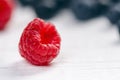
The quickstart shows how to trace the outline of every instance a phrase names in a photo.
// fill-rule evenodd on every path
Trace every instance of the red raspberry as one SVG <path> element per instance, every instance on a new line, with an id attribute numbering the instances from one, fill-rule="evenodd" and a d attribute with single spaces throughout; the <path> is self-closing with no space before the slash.
<path id="1" fill-rule="evenodd" d="M 55 27 L 53 24 L 46 22 L 45 22 L 42 20 L 38 18 L 34 19 L 32 22 L 31 21 L 28 25 L 24 30 L 20 39 L 19 45 L 19 49 L 21 56 L 25 58 L 28 61 L 35 65 L 46 65 L 50 63 L 58 54 L 60 50 L 60 44 L 61 40 L 60 36 Z"/>
<path id="2" fill-rule="evenodd" d="M 10 0 L 0 0 L 0 30 L 3 30 L 10 19 L 12 11 L 12 6 L 13 8 L 12 3 Z"/>

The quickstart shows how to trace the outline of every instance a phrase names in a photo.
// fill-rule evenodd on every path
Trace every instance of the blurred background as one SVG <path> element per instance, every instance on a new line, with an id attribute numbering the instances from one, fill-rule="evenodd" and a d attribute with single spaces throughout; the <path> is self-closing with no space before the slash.
<path id="1" fill-rule="evenodd" d="M 34 80 L 32 79 L 39 80 L 71 80 L 75 79 L 90 80 L 107 80 L 105 79 L 114 80 L 119 80 L 120 78 L 120 42 L 119 36 L 120 32 L 120 0 L 0 0 L 0 79 L 3 80 Z M 19 40 L 24 28 L 25 28 L 30 21 L 37 17 L 41 18 L 49 22 L 52 22 L 56 27 L 62 38 L 61 51 L 58 57 L 52 62 L 50 66 L 34 66 L 28 63 L 19 55 L 18 46 Z"/>

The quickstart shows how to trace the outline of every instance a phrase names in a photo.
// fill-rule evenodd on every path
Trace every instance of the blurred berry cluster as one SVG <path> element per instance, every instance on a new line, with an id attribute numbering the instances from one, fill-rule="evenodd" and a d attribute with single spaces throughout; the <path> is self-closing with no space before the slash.
<path id="1" fill-rule="evenodd" d="M 19 0 L 20 3 L 24 6 L 32 6 L 36 13 L 38 17 L 45 19 L 48 19 L 52 17 L 62 9 L 67 8 L 71 9 L 71 10 L 74 14 L 78 20 L 87 20 L 103 15 L 109 19 L 109 20 L 112 24 L 116 24 L 118 27 L 120 33 L 120 0 Z"/>
<path id="2" fill-rule="evenodd" d="M 49 19 L 53 17 L 61 10 L 65 8 L 69 8 L 74 14 L 78 20 L 83 20 L 83 21 L 91 19 L 102 15 L 103 16 L 104 16 L 109 20 L 111 24 L 116 24 L 118 28 L 118 29 L 120 33 L 120 0 L 16 0 L 17 1 L 21 3 L 21 5 L 25 7 L 25 6 L 29 6 L 33 8 L 36 13 L 38 17 L 45 19 Z M 15 0 L 1 0 L 0 5 L 1 17 L 0 21 L 2 19 L 3 15 L 2 11 L 2 5 L 6 5 L 7 6 L 3 8 L 7 8 L 8 5 L 8 9 L 5 10 L 7 11 L 3 11 L 3 12 L 7 12 L 6 13 L 6 14 L 4 13 L 4 17 L 6 15 L 9 17 L 10 17 L 10 16 L 12 8 L 11 10 L 10 6 L 12 5 L 8 4 L 8 2 L 12 1 L 16 1 Z M 3 26 L 4 24 L 0 23 L 0 24 L 0 28 L 2 24 Z M 2 3 L 3 1 L 7 2 L 6 3 Z M 9 13 L 10 13 L 8 16 L 7 14 L 8 12 Z M 3 20 L 0 22 L 4 21 L 4 23 L 6 22 Z"/>
<path id="3" fill-rule="evenodd" d="M 82 20 L 87 20 L 92 18 L 97 17 L 101 15 L 106 14 L 106 18 L 107 16 L 109 20 L 110 18 L 110 22 L 114 24 L 115 23 L 116 23 L 119 18 L 119 9 L 120 5 L 119 2 L 120 0 L 19 0 L 20 3 L 24 6 L 32 6 L 38 16 L 39 17 L 44 19 L 48 19 L 52 17 L 60 10 L 67 7 L 68 8 L 70 8 L 75 15 L 77 19 Z"/>

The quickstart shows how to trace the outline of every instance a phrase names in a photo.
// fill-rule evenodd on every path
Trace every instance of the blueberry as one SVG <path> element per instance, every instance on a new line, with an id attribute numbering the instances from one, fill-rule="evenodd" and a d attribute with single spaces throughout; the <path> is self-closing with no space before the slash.
<path id="1" fill-rule="evenodd" d="M 58 6 L 63 7 L 68 7 L 69 4 L 71 0 L 56 0 L 56 4 L 57 2 Z"/>
<path id="2" fill-rule="evenodd" d="M 112 7 L 110 6 L 114 5 L 120 1 L 120 0 L 99 0 L 100 3 L 105 5 L 109 7 Z"/>
<path id="3" fill-rule="evenodd" d="M 120 1 L 120 0 L 111 0 L 111 2 L 116 3 Z"/>
<path id="4" fill-rule="evenodd" d="M 34 2 L 37 0 L 19 0 L 20 3 L 24 6 L 29 6 L 27 5 L 31 6 L 36 3 Z"/>
<path id="5" fill-rule="evenodd" d="M 110 9 L 106 15 L 106 16 L 112 24 L 116 24 L 118 21 L 119 19 L 120 21 L 120 3 L 116 4 L 112 7 Z"/>
<path id="6" fill-rule="evenodd" d="M 117 28 L 120 36 L 120 19 L 117 23 Z"/>
<path id="7" fill-rule="evenodd" d="M 37 2 L 35 6 L 34 7 L 36 13 L 38 17 L 45 19 L 48 19 L 54 16 L 54 14 L 55 16 L 57 12 L 62 9 L 68 6 L 70 0 L 40 0 L 42 1 L 37 0 Z"/>
<path id="8" fill-rule="evenodd" d="M 102 14 L 106 11 L 107 7 L 108 6 L 102 4 L 102 2 L 101 4 L 99 0 L 72 0 L 71 4 L 70 5 L 72 10 L 77 18 L 81 20 L 87 20 L 98 16 Z"/>

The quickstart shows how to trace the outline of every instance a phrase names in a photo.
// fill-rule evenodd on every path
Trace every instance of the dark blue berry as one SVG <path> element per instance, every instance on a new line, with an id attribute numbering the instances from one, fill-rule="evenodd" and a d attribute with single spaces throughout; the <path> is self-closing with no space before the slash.
<path id="1" fill-rule="evenodd" d="M 54 14 L 55 16 L 57 12 L 65 7 L 67 7 L 69 3 L 70 0 L 40 0 L 42 1 L 37 0 L 37 2 L 35 6 L 34 7 L 36 13 L 38 17 L 45 19 L 48 19 L 54 16 Z"/>
<path id="2" fill-rule="evenodd" d="M 110 8 L 110 9 L 106 15 L 109 20 L 112 24 L 116 24 L 120 18 L 120 3 L 118 3 L 116 4 Z"/>
<path id="3" fill-rule="evenodd" d="M 117 23 L 117 28 L 120 36 L 120 19 Z"/>
<path id="4" fill-rule="evenodd" d="M 77 18 L 81 20 L 87 20 L 98 16 L 102 14 L 106 11 L 107 7 L 107 6 L 102 4 L 99 0 L 72 0 L 71 5 L 70 5 L 72 10 Z"/>
<path id="5" fill-rule="evenodd" d="M 36 0 L 19 0 L 20 3 L 24 6 L 31 6 L 35 4 L 36 2 Z"/>
<path id="6" fill-rule="evenodd" d="M 116 3 L 120 1 L 120 0 L 109 0 L 112 2 Z"/>
<path id="7" fill-rule="evenodd" d="M 56 2 L 58 5 L 59 6 L 65 8 L 63 7 L 68 7 L 69 4 L 71 0 L 56 0 Z"/>

